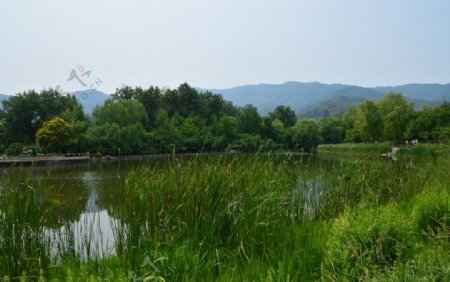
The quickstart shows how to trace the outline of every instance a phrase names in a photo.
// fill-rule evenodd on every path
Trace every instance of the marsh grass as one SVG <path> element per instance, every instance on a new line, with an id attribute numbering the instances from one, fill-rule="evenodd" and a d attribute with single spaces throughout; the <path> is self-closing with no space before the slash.
<path id="1" fill-rule="evenodd" d="M 355 155 L 380 154 L 389 152 L 394 144 L 395 143 L 389 142 L 384 142 L 380 143 L 354 143 L 332 144 L 323 144 L 318 146 L 318 153 L 327 153 L 346 154 Z"/>
<path id="2" fill-rule="evenodd" d="M 20 277 L 26 273 L 27 277 L 34 278 L 39 277 L 40 271 L 48 272 L 50 263 L 49 241 L 44 236 L 44 228 L 41 223 L 43 213 L 38 204 L 34 189 L 29 181 L 19 179 L 12 177 L 7 187 L 3 187 L 1 191 L 0 202 L 0 272 L 2 276 L 7 276 L 13 279 Z"/>
<path id="3" fill-rule="evenodd" d="M 399 150 L 396 155 L 401 158 L 406 158 L 410 157 L 417 158 L 435 158 L 439 156 L 442 157 L 450 157 L 450 145 L 442 144 L 419 144 L 409 147 L 404 147 Z"/>
<path id="4" fill-rule="evenodd" d="M 141 165 L 126 176 L 124 185 L 125 192 L 110 222 L 115 240 L 115 255 L 107 256 L 100 254 L 94 236 L 83 237 L 81 246 L 76 244 L 75 235 L 81 231 L 67 222 L 63 232 L 55 232 L 57 247 L 52 247 L 42 227 L 51 211 L 42 208 L 36 200 L 36 193 L 29 181 L 12 176 L 4 183 L 0 203 L 4 223 L 0 229 L 1 249 L 0 260 L 1 276 L 37 278 L 82 281 L 90 280 L 123 281 L 129 280 L 202 281 L 260 280 L 295 281 L 328 280 L 382 279 L 420 275 L 431 278 L 425 271 L 433 266 L 438 267 L 435 278 L 445 277 L 444 267 L 450 258 L 443 253 L 448 250 L 448 232 L 448 194 L 443 194 L 450 182 L 448 172 L 449 162 L 446 157 L 424 162 L 397 162 L 374 158 L 329 158 L 325 155 L 302 157 L 291 155 L 272 155 L 258 154 L 238 157 L 214 156 L 199 156 L 187 159 L 178 159 L 173 156 L 158 165 Z M 82 228 L 96 232 L 90 222 Z M 436 209 L 432 203 L 437 199 L 443 199 Z M 425 264 L 426 259 L 434 256 L 433 262 Z"/>

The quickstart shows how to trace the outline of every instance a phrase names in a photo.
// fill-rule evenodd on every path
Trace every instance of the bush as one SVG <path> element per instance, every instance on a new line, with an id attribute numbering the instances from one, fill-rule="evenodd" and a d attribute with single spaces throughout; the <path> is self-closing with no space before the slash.
<path id="1" fill-rule="evenodd" d="M 414 244 L 416 240 L 413 227 L 407 218 L 401 214 L 397 206 L 390 204 L 386 206 L 378 208 L 368 208 L 363 205 L 353 210 L 347 212 L 332 223 L 330 236 L 326 246 L 328 251 L 324 259 L 324 275 L 328 278 L 334 280 L 358 279 L 372 277 L 376 272 L 388 270 L 393 267 L 399 262 L 406 261 L 412 254 Z"/>
<path id="2" fill-rule="evenodd" d="M 8 146 L 8 147 L 5 151 L 6 155 L 10 156 L 14 156 L 21 155 L 23 150 L 24 145 L 20 143 L 13 143 Z"/>
<path id="3" fill-rule="evenodd" d="M 430 193 L 429 191 L 423 192 L 415 197 L 416 201 L 414 206 L 413 215 L 414 220 L 420 233 L 424 234 L 428 238 L 430 237 L 435 238 L 438 234 L 443 233 L 450 235 L 450 198 L 449 193 L 445 190 L 441 190 L 443 191 Z"/>

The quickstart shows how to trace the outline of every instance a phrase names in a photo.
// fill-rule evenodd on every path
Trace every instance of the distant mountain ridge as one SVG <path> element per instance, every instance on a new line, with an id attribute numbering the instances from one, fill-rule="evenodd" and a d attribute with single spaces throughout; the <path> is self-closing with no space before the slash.
<path id="1" fill-rule="evenodd" d="M 450 84 L 410 84 L 398 86 L 374 87 L 372 88 L 341 84 L 324 84 L 316 82 L 287 82 L 282 84 L 269 84 L 249 85 L 224 89 L 202 89 L 222 94 L 225 100 L 229 100 L 240 106 L 251 104 L 257 107 L 261 114 L 266 114 L 274 109 L 277 105 L 285 105 L 290 106 L 300 117 L 308 117 L 319 118 L 331 114 L 335 114 L 343 111 L 350 106 L 360 104 L 366 100 L 371 100 L 378 101 L 389 92 L 402 92 L 408 100 L 416 104 L 416 108 L 420 107 L 425 104 L 435 106 L 445 100 L 450 100 Z"/>
<path id="2" fill-rule="evenodd" d="M 96 106 L 100 106 L 104 104 L 105 100 L 106 100 L 112 97 L 110 95 L 100 91 L 96 90 L 89 90 L 91 89 L 87 90 L 77 91 L 73 93 L 76 98 L 81 105 L 82 105 L 85 112 L 91 115 L 93 111 Z"/>

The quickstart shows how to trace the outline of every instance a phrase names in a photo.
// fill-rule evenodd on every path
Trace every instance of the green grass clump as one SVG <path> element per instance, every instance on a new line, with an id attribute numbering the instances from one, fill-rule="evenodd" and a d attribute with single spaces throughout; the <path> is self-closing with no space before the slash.
<path id="1" fill-rule="evenodd" d="M 26 273 L 27 277 L 34 278 L 39 277 L 41 271 L 48 272 L 50 265 L 50 245 L 44 234 L 44 229 L 41 223 L 43 213 L 39 206 L 34 190 L 29 181 L 22 182 L 15 178 L 16 181 L 10 182 L 10 186 L 0 190 L 0 277 L 6 276 L 12 279 L 22 276 Z"/>
<path id="2" fill-rule="evenodd" d="M 324 277 L 328 278 L 335 281 L 342 280 L 357 280 L 362 278 L 366 279 L 372 277 L 373 274 L 385 269 L 393 268 L 398 261 L 402 261 L 411 258 L 415 240 L 414 229 L 409 223 L 406 217 L 398 212 L 398 208 L 393 203 L 385 206 L 377 208 L 368 208 L 363 205 L 345 213 L 332 223 L 329 239 L 327 243 L 327 254 L 324 261 Z"/>
<path id="3" fill-rule="evenodd" d="M 330 153 L 343 154 L 358 155 L 375 154 L 379 154 L 386 153 L 390 151 L 394 143 L 388 142 L 381 143 L 354 143 L 332 144 L 324 144 L 318 146 L 318 153 Z"/>
<path id="4" fill-rule="evenodd" d="M 447 281 L 450 277 L 450 199 L 447 186 L 437 182 L 427 185 L 425 190 L 412 198 L 401 202 L 399 205 L 392 203 L 380 206 L 364 203 L 353 209 L 349 209 L 338 218 L 331 222 L 331 230 L 326 246 L 326 254 L 323 259 L 322 272 L 322 279 L 335 281 L 350 280 L 408 281 L 415 280 Z"/>
<path id="5" fill-rule="evenodd" d="M 432 193 L 425 191 L 416 196 L 414 207 L 412 214 L 418 229 L 425 237 L 434 239 L 439 238 L 450 239 L 450 196 L 448 190 L 443 187 L 442 189 Z"/>

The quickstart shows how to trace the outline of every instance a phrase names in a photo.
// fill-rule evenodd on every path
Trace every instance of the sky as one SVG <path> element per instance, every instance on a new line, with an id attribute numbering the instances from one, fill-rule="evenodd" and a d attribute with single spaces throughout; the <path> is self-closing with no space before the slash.
<path id="1" fill-rule="evenodd" d="M 264 83 L 282 83 L 288 81 L 339 83 L 368 86 L 399 85 L 409 83 L 450 83 L 450 0 L 310 0 L 88 0 L 67 1 L 53 0 L 0 0 L 0 93 L 12 94 L 31 89 L 59 88 L 67 92 L 92 88 L 111 94 L 120 85 L 174 87 L 186 81 L 193 86 L 207 88 L 226 88 L 240 85 Z"/>

